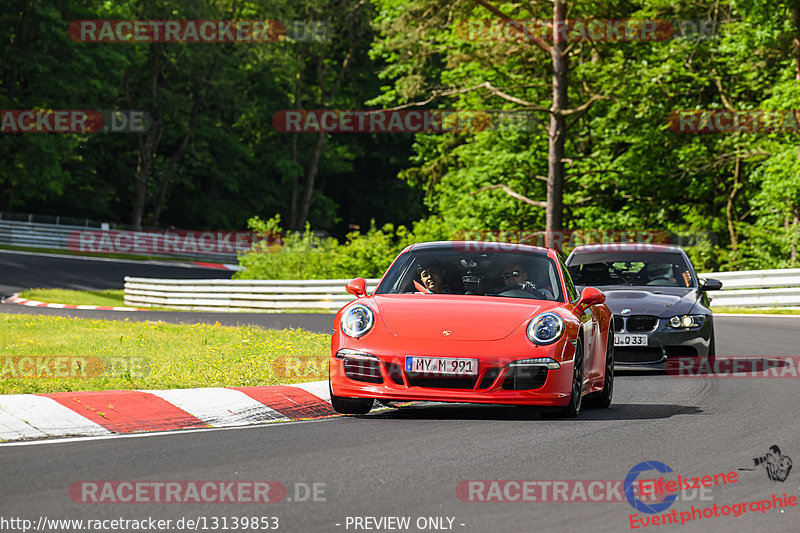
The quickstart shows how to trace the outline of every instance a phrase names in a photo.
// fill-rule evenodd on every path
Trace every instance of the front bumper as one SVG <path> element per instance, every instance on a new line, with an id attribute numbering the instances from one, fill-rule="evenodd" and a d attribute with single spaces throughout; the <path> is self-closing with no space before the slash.
<path id="1" fill-rule="evenodd" d="M 520 405 L 563 406 L 569 402 L 573 369 L 574 346 L 564 339 L 554 346 L 537 347 L 525 345 L 509 350 L 507 345 L 497 346 L 498 342 L 442 343 L 428 343 L 424 353 L 396 350 L 383 350 L 370 346 L 349 347 L 344 349 L 371 355 L 371 357 L 335 357 L 343 347 L 333 346 L 330 362 L 332 394 L 343 397 L 370 398 L 388 400 L 452 402 Z M 478 374 L 473 377 L 456 377 L 408 372 L 405 367 L 405 355 L 444 357 L 478 358 Z M 514 361 L 550 357 L 559 362 L 559 369 L 513 365 Z"/>
<path id="2" fill-rule="evenodd" d="M 667 326 L 667 318 L 659 318 L 654 329 L 646 332 L 638 331 L 615 331 L 615 336 L 626 335 L 647 335 L 647 346 L 625 346 L 615 345 L 615 368 L 621 368 L 630 367 L 663 369 L 668 358 L 677 357 L 708 357 L 713 329 L 713 322 L 711 316 L 706 316 L 702 326 L 689 329 L 681 328 L 677 329 Z"/>

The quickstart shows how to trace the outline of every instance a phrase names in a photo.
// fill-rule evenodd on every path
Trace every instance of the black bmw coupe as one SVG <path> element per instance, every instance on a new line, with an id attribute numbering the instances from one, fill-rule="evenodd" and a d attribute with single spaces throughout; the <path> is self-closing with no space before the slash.
<path id="1" fill-rule="evenodd" d="M 661 367 L 670 357 L 705 357 L 711 360 L 715 357 L 713 318 L 707 291 L 720 289 L 723 283 L 714 279 L 699 279 L 689 258 L 681 248 L 663 245 L 639 244 L 601 244 L 577 246 L 566 260 L 571 277 L 580 290 L 587 285 L 598 288 L 606 294 L 606 303 L 614 315 L 615 365 L 620 366 L 648 366 Z"/>

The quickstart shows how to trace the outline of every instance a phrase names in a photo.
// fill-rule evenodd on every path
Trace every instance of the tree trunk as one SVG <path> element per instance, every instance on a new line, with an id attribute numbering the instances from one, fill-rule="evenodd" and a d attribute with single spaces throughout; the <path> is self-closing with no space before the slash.
<path id="1" fill-rule="evenodd" d="M 291 184 L 290 210 L 289 215 L 288 228 L 293 229 L 296 227 L 298 216 L 299 179 L 297 175 L 293 173 Z M 298 133 L 293 133 L 291 148 L 291 159 L 292 163 L 299 165 L 297 157 Z"/>
<path id="2" fill-rule="evenodd" d="M 298 55 L 298 71 L 295 76 L 294 95 L 293 109 L 298 110 L 302 110 L 303 74 L 303 67 L 306 55 L 306 47 L 301 45 Z M 288 229 L 296 229 L 298 222 L 299 176 L 293 173 L 291 180 L 291 192 Z M 299 166 L 298 157 L 298 149 L 299 133 L 292 133 L 291 148 L 291 160 L 294 165 Z"/>
<path id="3" fill-rule="evenodd" d="M 738 183 L 740 171 L 740 159 L 737 155 L 735 163 L 734 178 L 732 189 L 728 197 L 726 208 L 726 215 L 729 234 L 731 242 L 731 249 L 734 254 L 736 253 L 738 246 L 738 237 L 735 229 L 733 209 L 734 205 L 734 198 L 738 191 Z"/>
<path id="4" fill-rule="evenodd" d="M 176 148 L 172 155 L 167 169 L 161 183 L 157 200 L 154 210 L 152 221 L 153 225 L 158 226 L 160 215 L 166 203 L 166 193 L 178 162 L 192 135 L 202 98 L 199 93 L 195 98 L 191 111 L 186 133 L 180 144 Z"/>
<path id="5" fill-rule="evenodd" d="M 303 186 L 303 195 L 296 227 L 294 229 L 298 231 L 303 231 L 313 197 L 314 185 L 318 170 L 319 162 L 324 146 L 326 135 L 324 131 L 318 132 L 317 140 L 308 165 Z"/>
<path id="6" fill-rule="evenodd" d="M 795 57 L 795 74 L 796 80 L 800 81 L 800 0 L 795 0 L 794 5 L 791 11 L 792 21 L 794 25 L 796 33 L 793 42 L 793 49 Z"/>
<path id="7" fill-rule="evenodd" d="M 0 192 L 0 211 L 9 212 L 9 213 L 13 212 L 13 204 L 15 189 L 14 185 L 9 183 L 2 188 L 2 192 Z"/>
<path id="8" fill-rule="evenodd" d="M 564 175 L 565 139 L 565 117 L 561 112 L 567 108 L 568 61 L 565 52 L 567 44 L 560 32 L 556 31 L 559 25 L 563 25 L 566 17 L 566 0 L 554 0 L 553 33 L 554 40 L 551 52 L 553 69 L 552 89 L 552 103 L 550 116 L 547 191 L 546 230 L 547 246 L 557 243 L 552 232 L 563 230 L 563 197 Z"/>
<path id="9" fill-rule="evenodd" d="M 132 212 L 131 223 L 135 229 L 141 229 L 147 189 L 147 184 L 154 154 L 160 141 L 162 129 L 160 122 L 154 122 L 150 128 L 139 142 L 139 149 L 134 189 L 133 208 Z"/>
<path id="10" fill-rule="evenodd" d="M 797 227 L 800 222 L 800 213 L 796 207 L 794 209 L 793 227 L 791 245 L 790 259 L 790 263 L 791 267 L 795 266 L 797 258 L 798 236 L 798 232 L 800 228 Z"/>
<path id="11" fill-rule="evenodd" d="M 136 174 L 134 184 L 134 195 L 132 205 L 131 223 L 135 229 L 141 229 L 147 190 L 147 186 L 154 153 L 157 149 L 163 131 L 160 111 L 154 111 L 152 126 L 147 132 L 138 134 L 138 141 L 139 149 Z M 148 61 L 150 65 L 150 103 L 157 102 L 160 61 L 162 48 L 158 43 L 150 45 Z M 133 104 L 130 93 L 126 73 L 123 83 L 129 108 L 133 109 Z"/>
<path id="12" fill-rule="evenodd" d="M 795 57 L 795 76 L 796 80 L 800 85 L 800 0 L 795 0 L 791 13 L 792 19 L 796 32 L 793 42 L 793 46 Z M 794 207 L 793 212 L 794 216 L 790 255 L 790 264 L 794 268 L 797 257 L 798 233 L 798 208 Z"/>

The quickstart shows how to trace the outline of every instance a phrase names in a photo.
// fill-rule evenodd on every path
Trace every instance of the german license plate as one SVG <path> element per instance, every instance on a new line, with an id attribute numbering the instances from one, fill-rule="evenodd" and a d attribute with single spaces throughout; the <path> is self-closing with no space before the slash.
<path id="1" fill-rule="evenodd" d="M 406 372 L 440 375 L 459 376 L 476 376 L 478 373 L 478 359 L 433 357 L 406 356 L 405 367 Z"/>
<path id="2" fill-rule="evenodd" d="M 641 334 L 614 334 L 614 346 L 648 346 L 648 336 Z"/>

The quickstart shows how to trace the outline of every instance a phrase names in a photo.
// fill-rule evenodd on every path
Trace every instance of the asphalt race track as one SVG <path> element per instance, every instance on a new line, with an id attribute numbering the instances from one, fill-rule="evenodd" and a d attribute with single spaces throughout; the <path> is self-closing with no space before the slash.
<path id="1" fill-rule="evenodd" d="M 631 531 L 631 514 L 640 519 L 677 512 L 678 524 L 635 526 L 648 531 L 799 531 L 800 505 L 761 511 L 766 505 L 748 506 L 745 514 L 696 518 L 706 508 L 730 509 L 734 505 L 786 496 L 800 499 L 800 467 L 795 466 L 784 482 L 770 480 L 763 466 L 754 466 L 753 458 L 765 455 L 771 445 L 778 445 L 784 455 L 800 462 L 800 411 L 796 407 L 799 378 L 676 378 L 665 374 L 628 372 L 617 377 L 614 404 L 607 410 L 588 409 L 574 420 L 543 419 L 534 410 L 488 406 L 417 404 L 358 417 L 343 417 L 315 421 L 101 439 L 83 439 L 0 446 L 0 502 L 4 517 L 63 519 L 195 519 L 205 516 L 205 531 L 221 530 L 224 517 L 230 530 L 233 517 L 279 517 L 279 531 L 306 532 L 385 531 L 527 532 L 540 531 Z M 527 501 L 496 502 L 461 501 L 456 487 L 471 480 L 623 480 L 634 466 L 644 461 L 660 461 L 685 478 L 736 472 L 736 481 L 701 495 L 692 489 L 659 515 L 637 513 L 627 501 L 601 501 L 541 502 L 541 484 Z M 68 492 L 73 482 L 90 481 L 278 481 L 287 487 L 287 498 L 279 503 L 75 503 Z M 717 316 L 715 322 L 718 356 L 800 356 L 800 317 L 731 317 Z M 377 527 L 375 520 L 410 516 L 410 526 L 404 529 Z M 521 498 L 521 491 L 495 492 L 476 490 L 472 497 Z M 180 314 L 193 320 L 216 320 L 219 315 Z M 695 506 L 695 519 L 680 526 L 681 512 L 690 517 Z M 316 483 L 319 491 L 315 502 L 306 489 Z M 265 328 L 279 315 L 262 315 Z M 195 527 L 171 527 L 171 531 L 195 531 Z M 441 522 L 421 522 L 431 517 L 445 517 Z M 293 320 L 293 315 L 280 315 L 280 320 Z M 652 471 L 641 478 L 659 477 Z"/>
<path id="2" fill-rule="evenodd" d="M 210 279 L 231 279 L 232 271 L 182 266 L 178 266 L 166 261 L 157 263 L 48 254 L 43 254 L 0 250 L 0 296 L 6 297 L 18 291 L 33 288 L 53 288 L 89 290 L 123 289 L 124 276 L 160 278 Z"/>
<path id="3" fill-rule="evenodd" d="M 361 417 L 143 437 L 0 447 L 0 502 L 20 517 L 79 518 L 159 518 L 245 516 L 278 516 L 282 531 L 354 531 L 345 527 L 347 516 L 439 516 L 454 517 L 454 530 L 466 532 L 557 531 L 626 531 L 633 509 L 627 502 L 524 502 L 480 503 L 459 501 L 455 489 L 462 480 L 621 480 L 637 462 L 659 460 L 685 476 L 713 475 L 753 466 L 752 458 L 764 454 L 771 445 L 778 444 L 785 455 L 800 457 L 800 415 L 794 405 L 797 394 L 797 379 L 679 379 L 664 375 L 619 376 L 614 406 L 607 410 L 587 410 L 577 420 L 546 420 L 524 409 L 459 405 L 421 404 Z M 74 504 L 67 491 L 72 483 L 84 480 L 266 480 L 283 482 L 292 498 L 294 483 L 324 483 L 324 501 L 265 504 Z M 791 472 L 786 482 L 770 482 L 763 467 L 750 472 L 738 472 L 738 482 L 710 493 L 713 500 L 676 502 L 673 508 L 679 512 L 695 506 L 728 505 L 784 494 L 799 496 L 800 474 Z M 688 531 L 798 531 L 800 509 L 704 519 L 685 526 Z"/>

